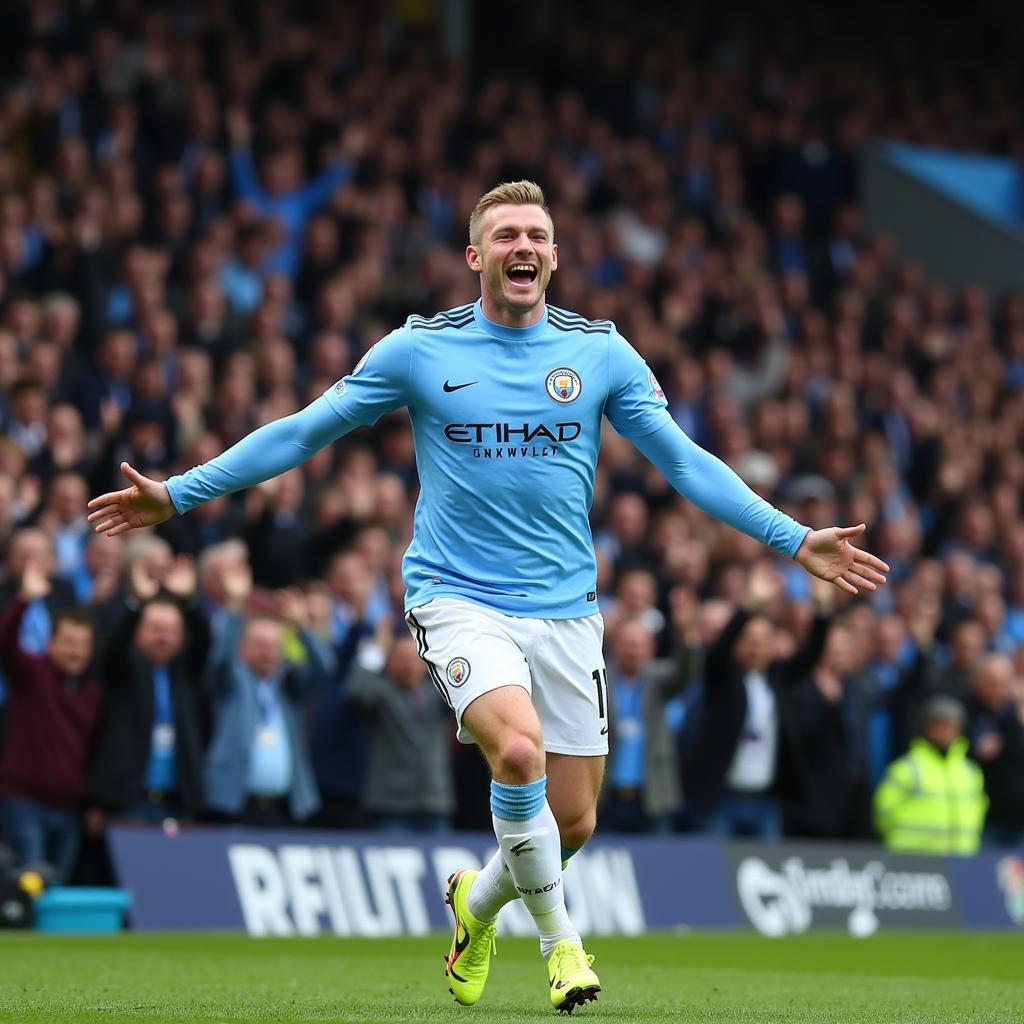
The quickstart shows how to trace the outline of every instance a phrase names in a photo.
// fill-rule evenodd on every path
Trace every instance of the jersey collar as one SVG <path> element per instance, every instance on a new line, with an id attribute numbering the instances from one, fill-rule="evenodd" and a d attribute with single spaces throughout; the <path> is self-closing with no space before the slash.
<path id="1" fill-rule="evenodd" d="M 484 314 L 482 308 L 482 300 L 478 299 L 474 304 L 473 311 L 476 324 L 480 329 L 491 336 L 502 340 L 519 342 L 533 340 L 541 336 L 548 327 L 548 308 L 546 304 L 541 319 L 534 325 L 523 328 L 513 328 L 497 324 L 487 318 Z"/>

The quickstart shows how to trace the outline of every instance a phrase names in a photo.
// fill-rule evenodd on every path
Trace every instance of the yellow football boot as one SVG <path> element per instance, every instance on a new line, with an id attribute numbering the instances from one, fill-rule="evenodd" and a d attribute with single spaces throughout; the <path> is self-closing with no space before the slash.
<path id="1" fill-rule="evenodd" d="M 461 1005 L 474 1005 L 481 997 L 488 976 L 491 954 L 496 951 L 496 922 L 483 923 L 473 917 L 468 908 L 468 896 L 474 880 L 480 872 L 466 869 L 451 874 L 445 901 L 451 908 L 455 921 L 455 930 L 449 953 L 444 958 L 451 992 Z"/>
<path id="2" fill-rule="evenodd" d="M 556 1010 L 570 1014 L 575 1007 L 596 999 L 601 989 L 599 978 L 591 968 L 595 956 L 586 953 L 582 946 L 570 940 L 563 940 L 555 945 L 547 960 L 551 1003 Z"/>

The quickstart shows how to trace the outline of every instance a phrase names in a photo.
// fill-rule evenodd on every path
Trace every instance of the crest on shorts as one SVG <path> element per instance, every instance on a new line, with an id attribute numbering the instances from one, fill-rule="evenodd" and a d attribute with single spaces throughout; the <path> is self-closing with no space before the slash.
<path id="1" fill-rule="evenodd" d="M 335 383 L 334 388 L 336 394 L 341 395 L 345 393 L 346 387 L 346 383 L 344 379 L 340 379 Z"/>
<path id="2" fill-rule="evenodd" d="M 649 379 L 652 390 L 655 396 L 662 401 L 666 400 L 665 394 L 660 384 L 653 371 L 649 371 Z"/>
<path id="3" fill-rule="evenodd" d="M 552 399 L 561 404 L 569 404 L 578 398 L 582 390 L 582 384 L 580 376 L 570 368 L 562 367 L 552 371 L 546 378 L 546 390 Z"/>
<path id="4" fill-rule="evenodd" d="M 449 662 L 446 669 L 446 676 L 449 683 L 452 687 L 459 687 L 470 677 L 470 663 L 464 658 L 460 657 L 456 657 Z"/>

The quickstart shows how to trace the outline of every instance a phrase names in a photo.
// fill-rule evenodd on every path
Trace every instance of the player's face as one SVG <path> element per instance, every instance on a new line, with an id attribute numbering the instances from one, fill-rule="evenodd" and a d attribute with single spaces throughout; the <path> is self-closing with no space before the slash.
<path id="1" fill-rule="evenodd" d="M 552 271 L 557 268 L 557 247 L 553 241 L 550 221 L 541 206 L 502 204 L 489 210 L 483 220 L 480 245 L 467 247 L 467 260 L 471 268 L 481 274 L 482 288 L 500 308 L 518 314 L 528 313 L 542 302 Z"/>

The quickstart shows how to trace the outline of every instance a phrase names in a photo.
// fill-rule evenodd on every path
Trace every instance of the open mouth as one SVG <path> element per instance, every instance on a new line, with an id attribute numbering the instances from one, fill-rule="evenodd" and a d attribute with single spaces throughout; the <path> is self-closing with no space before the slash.
<path id="1" fill-rule="evenodd" d="M 532 285 L 536 278 L 538 273 L 538 268 L 532 264 L 520 263 L 509 265 L 506 275 L 510 281 L 521 287 Z"/>

